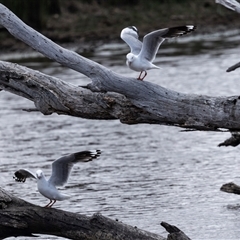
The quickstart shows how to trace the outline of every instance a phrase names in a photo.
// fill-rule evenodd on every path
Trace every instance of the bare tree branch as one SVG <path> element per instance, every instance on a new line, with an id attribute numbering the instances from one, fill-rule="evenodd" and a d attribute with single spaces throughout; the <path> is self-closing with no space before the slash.
<path id="1" fill-rule="evenodd" d="M 222 191 L 228 193 L 240 194 L 240 186 L 232 182 L 228 183 L 227 183 L 223 185 L 222 186 L 220 189 Z"/>
<path id="2" fill-rule="evenodd" d="M 227 8 L 232 10 L 235 11 L 240 14 L 240 3 L 238 1 L 234 0 L 215 0 L 215 2 L 220 4 L 226 7 Z M 236 69 L 240 67 L 240 62 L 237 63 L 227 69 L 226 72 L 230 72 L 235 70 Z"/>
<path id="3" fill-rule="evenodd" d="M 240 67 L 240 62 L 237 63 L 227 69 L 226 72 L 230 72 L 235 70 L 236 69 Z"/>
<path id="4" fill-rule="evenodd" d="M 86 88 L 77 87 L 61 80 L 15 64 L 0 61 L 0 88 L 26 98 L 34 102 L 38 110 L 45 114 L 57 113 L 80 117 L 98 119 L 120 119 L 122 122 L 130 124 L 137 123 L 150 123 L 163 124 L 201 130 L 210 130 L 214 131 L 220 128 L 231 129 L 236 130 L 240 128 L 239 116 L 240 114 L 240 97 L 213 97 L 183 94 L 168 90 L 157 85 L 147 82 L 142 82 L 130 79 L 116 79 L 101 87 L 104 92 L 93 92 Z M 108 91 L 110 87 L 112 91 Z"/>
<path id="5" fill-rule="evenodd" d="M 240 133 L 238 132 L 231 132 L 231 137 L 227 139 L 223 142 L 218 145 L 219 147 L 224 146 L 231 146 L 235 147 L 239 145 L 240 143 Z"/>
<path id="6" fill-rule="evenodd" d="M 89 77 L 93 82 L 84 88 L 74 86 L 59 79 L 51 77 L 35 71 L 13 64 L 5 62 L 0 62 L 0 88 L 26 98 L 34 102 L 38 110 L 45 114 L 50 114 L 54 112 L 61 114 L 65 114 L 80 117 L 98 119 L 120 119 L 121 122 L 129 124 L 146 123 L 152 123 L 176 126 L 188 129 L 215 131 L 221 129 L 231 130 L 232 132 L 240 130 L 240 96 L 224 97 L 211 97 L 202 95 L 184 94 L 173 91 L 152 83 L 124 77 L 114 72 L 95 62 L 81 56 L 76 53 L 63 48 L 28 26 L 19 19 L 9 10 L 4 6 L 0 4 L 0 22 L 11 34 L 29 45 L 46 56 Z"/>
<path id="7" fill-rule="evenodd" d="M 167 231 L 170 233 L 167 238 L 167 240 L 192 240 L 186 235 L 185 234 L 185 233 L 180 230 L 180 229 L 173 225 L 171 225 L 165 222 L 161 222 L 161 226 L 163 226 L 166 230 Z"/>

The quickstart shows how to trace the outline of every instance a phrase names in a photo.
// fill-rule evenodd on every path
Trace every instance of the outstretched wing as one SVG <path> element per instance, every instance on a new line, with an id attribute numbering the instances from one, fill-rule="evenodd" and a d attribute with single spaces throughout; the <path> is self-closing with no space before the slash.
<path id="1" fill-rule="evenodd" d="M 75 163 L 80 162 L 87 162 L 97 158 L 100 156 L 101 152 L 100 150 L 94 150 L 92 151 L 85 151 L 79 152 L 64 156 L 56 160 L 52 163 L 52 174 L 48 181 L 52 184 L 56 186 L 63 186 L 67 181 L 70 174 L 72 168 Z"/>
<path id="2" fill-rule="evenodd" d="M 186 34 L 193 31 L 196 27 L 191 25 L 187 26 L 183 26 L 168 28 L 166 28 L 154 31 L 144 36 L 142 49 L 139 55 L 139 57 L 147 60 L 151 62 L 155 59 L 156 54 L 161 44 L 165 39 L 170 38 L 181 36 L 181 35 Z"/>
<path id="3" fill-rule="evenodd" d="M 12 177 L 16 180 L 14 181 L 21 182 L 25 182 L 26 180 L 26 178 L 33 178 L 37 179 L 36 178 L 35 174 L 30 171 L 26 169 L 20 169 L 14 173 L 14 177 Z"/>
<path id="4" fill-rule="evenodd" d="M 124 28 L 121 32 L 120 37 L 128 44 L 131 50 L 131 53 L 135 54 L 133 55 L 138 55 L 140 52 L 142 47 L 142 43 L 138 38 L 138 32 L 137 28 L 133 26 L 128 26 L 130 27 Z"/>

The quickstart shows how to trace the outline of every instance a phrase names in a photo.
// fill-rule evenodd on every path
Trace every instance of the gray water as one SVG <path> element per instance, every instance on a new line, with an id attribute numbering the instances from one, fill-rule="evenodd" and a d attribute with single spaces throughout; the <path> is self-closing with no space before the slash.
<path id="1" fill-rule="evenodd" d="M 34 171 L 41 167 L 48 177 L 51 172 L 51 162 L 65 154 L 88 149 L 102 149 L 101 159 L 92 162 L 75 165 L 68 183 L 61 191 L 72 196 L 69 200 L 56 203 L 53 207 L 90 216 L 98 211 L 103 215 L 163 236 L 167 236 L 166 232 L 159 224 L 164 221 L 177 226 L 193 239 L 239 239 L 240 231 L 240 196 L 224 193 L 219 190 L 222 184 L 232 181 L 240 185 L 239 147 L 220 147 L 216 146 L 229 137 L 230 133 L 208 132 L 183 132 L 180 128 L 146 124 L 136 125 L 123 125 L 118 120 L 108 121 L 89 120 L 54 114 L 47 117 L 37 112 L 27 112 L 21 110 L 34 107 L 33 103 L 20 97 L 0 91 L 0 109 L 1 113 L 0 124 L 0 186 L 18 197 L 43 207 L 49 201 L 39 194 L 34 180 L 28 180 L 24 183 L 15 182 L 12 177 L 17 168 L 27 168 Z M 227 74 L 225 70 L 230 66 L 240 61 L 240 31 L 187 37 L 163 44 L 155 63 L 163 69 L 149 71 L 146 80 L 179 92 L 223 96 L 239 95 L 240 87 L 240 69 Z M 83 75 L 34 55 L 12 55 L 1 55 L 0 59 L 11 60 L 60 78 L 77 85 L 85 85 L 91 81 Z M 125 66 L 125 54 L 128 50 L 126 45 L 114 43 L 100 46 L 89 57 L 125 76 L 137 77 L 138 73 L 130 70 Z M 40 239 L 61 239 L 56 237 L 41 235 Z"/>

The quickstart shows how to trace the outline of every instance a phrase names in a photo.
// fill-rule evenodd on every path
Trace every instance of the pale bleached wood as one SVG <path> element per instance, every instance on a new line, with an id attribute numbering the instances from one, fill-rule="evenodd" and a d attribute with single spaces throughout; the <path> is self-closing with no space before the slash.
<path id="1" fill-rule="evenodd" d="M 122 122 L 131 124 L 136 123 L 152 123 L 169 125 L 200 130 L 217 130 L 220 128 L 237 130 L 240 129 L 240 105 L 239 96 L 223 97 L 212 97 L 200 95 L 184 94 L 169 90 L 158 85 L 145 81 L 139 81 L 119 75 L 99 64 L 61 47 L 36 31 L 25 24 L 4 6 L 0 4 L 0 23 L 14 36 L 48 57 L 64 65 L 84 74 L 92 80 L 92 83 L 87 86 L 90 90 L 101 92 L 97 95 L 88 92 L 80 88 L 76 88 L 71 94 L 74 101 L 72 102 L 71 111 L 69 111 L 69 104 L 65 105 L 65 100 L 61 98 L 67 95 L 70 88 L 68 83 L 59 80 L 50 82 L 47 87 L 42 92 L 40 104 L 39 103 L 39 93 L 37 94 L 38 98 L 34 98 L 35 95 L 29 93 L 34 89 L 28 86 L 34 85 L 36 88 L 40 87 L 40 82 L 33 81 L 29 79 L 24 83 L 26 92 L 23 96 L 32 95 L 30 100 L 34 101 L 39 110 L 45 114 L 49 114 L 54 111 L 58 113 L 90 118 L 99 115 L 99 119 L 108 119 L 119 118 Z M 10 75 L 18 71 L 18 77 L 23 73 L 20 71 L 30 71 L 20 69 L 15 65 L 6 65 L 7 63 L 1 62 L 0 66 L 1 76 L 1 88 L 12 91 L 18 87 L 19 82 L 12 78 L 10 82 L 6 79 L 10 78 L 5 68 L 8 68 Z M 90 113 L 81 112 L 83 108 L 77 108 L 82 104 L 81 100 L 77 104 L 77 96 L 86 94 L 86 98 L 97 97 L 100 101 L 96 109 L 89 105 L 88 109 Z M 55 109 L 50 101 L 53 94 L 55 103 L 60 102 L 61 107 Z M 115 101 L 118 103 L 116 109 L 112 109 Z M 128 107 L 133 108 L 133 114 L 129 111 Z M 20 95 L 22 90 L 19 89 L 16 93 Z M 120 112 L 112 114 L 117 108 Z M 111 99 L 109 96 L 107 92 L 111 92 Z M 110 102 L 105 103 L 107 98 Z M 124 100 L 122 105 L 120 99 Z M 48 89 L 52 90 L 47 94 Z M 105 113 L 110 110 L 109 114 Z M 48 98 L 44 97 L 48 94 Z"/>

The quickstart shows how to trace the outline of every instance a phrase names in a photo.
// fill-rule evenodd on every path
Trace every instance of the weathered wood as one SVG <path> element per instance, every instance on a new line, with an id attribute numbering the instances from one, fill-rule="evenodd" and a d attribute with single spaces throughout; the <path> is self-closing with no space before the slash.
<path id="1" fill-rule="evenodd" d="M 167 240 L 191 240 L 187 235 L 178 228 L 176 226 L 172 225 L 169 224 L 165 222 L 161 222 L 161 226 L 162 226 L 171 234 L 168 234 Z"/>
<path id="2" fill-rule="evenodd" d="M 240 143 L 240 133 L 238 132 L 231 132 L 231 137 L 227 139 L 223 142 L 218 145 L 219 147 L 224 146 L 231 146 L 235 147 L 239 145 Z"/>
<path id="3" fill-rule="evenodd" d="M 240 62 L 239 62 L 235 64 L 234 65 L 229 67 L 226 71 L 226 72 L 230 72 L 235 70 L 236 69 L 240 67 Z"/>
<path id="4" fill-rule="evenodd" d="M 0 61 L 0 88 L 28 99 L 34 102 L 37 109 L 46 115 L 53 113 L 63 114 L 92 119 L 119 119 L 123 122 L 128 123 L 139 122 L 143 122 L 147 119 L 151 120 L 151 115 L 146 111 L 142 110 L 135 106 L 123 95 L 111 92 L 104 93 L 100 92 L 93 92 L 86 88 L 78 87 L 58 79 L 16 64 Z"/>
<path id="5" fill-rule="evenodd" d="M 222 191 L 228 193 L 240 194 L 240 186 L 232 182 L 228 183 L 227 183 L 223 185 L 222 186 L 220 189 Z"/>
<path id="6" fill-rule="evenodd" d="M 60 210 L 59 209 L 39 207 L 15 197 L 0 188 L 0 240 L 12 236 L 31 236 L 35 234 L 44 234 L 60 236 L 70 239 L 99 240 L 135 240 L 139 239 L 144 240 L 165 240 L 166 238 L 160 236 L 125 224 L 115 220 L 112 220 L 99 214 L 95 214 L 90 217 L 81 214 L 77 214 Z"/>
<path id="7" fill-rule="evenodd" d="M 130 124 L 137 123 L 148 123 L 163 124 L 201 130 L 210 130 L 214 131 L 220 128 L 231 129 L 234 131 L 240 129 L 240 96 L 224 97 L 212 97 L 200 95 L 184 94 L 169 90 L 155 84 L 130 78 L 126 78 L 112 71 L 97 63 L 83 57 L 74 52 L 64 49 L 25 24 L 4 6 L 0 4 L 0 23 L 14 36 L 48 57 L 91 78 L 92 83 L 87 87 L 93 91 L 98 91 L 102 93 L 94 94 L 80 88 L 74 88 L 65 82 L 58 80 L 48 80 L 47 87 L 43 89 L 37 95 L 33 88 L 40 90 L 44 81 L 43 78 L 39 81 L 29 79 L 25 81 L 30 70 L 22 69 L 16 65 L 10 65 L 4 62 L 0 63 L 1 79 L 1 84 L 0 88 L 22 96 L 27 97 L 34 102 L 37 107 L 42 113 L 47 114 L 54 112 L 89 118 L 99 115 L 99 119 L 108 119 L 119 118 L 122 122 Z M 99 100 L 99 104 L 88 105 L 88 115 L 81 110 L 82 98 L 77 103 L 79 95 L 92 103 L 92 97 Z M 73 101 L 66 103 L 65 98 L 70 94 Z M 113 104 L 120 112 L 112 114 L 112 108 Z M 15 71 L 17 75 L 17 79 L 12 77 Z M 124 111 L 124 117 L 121 116 Z"/>
<path id="8" fill-rule="evenodd" d="M 100 240 L 167 240 L 164 237 L 128 225 L 116 220 L 112 220 L 97 213 L 90 217 L 81 214 L 77 214 L 57 209 L 40 207 L 25 201 L 14 196 L 0 188 L 0 240 L 12 236 L 34 236 L 34 234 L 46 234 L 64 237 L 69 239 Z M 160 223 L 170 233 L 167 239 L 170 240 L 190 240 L 181 230 L 176 227 L 164 222 Z"/>

